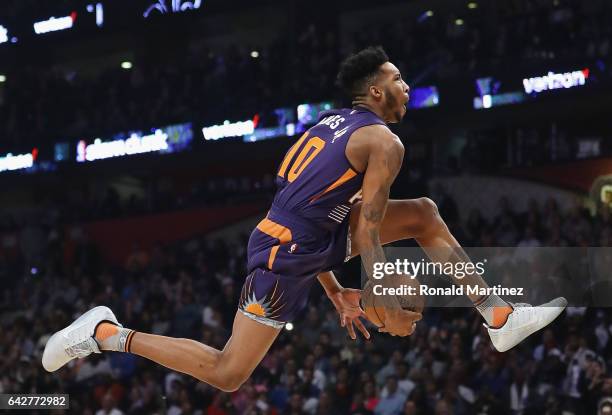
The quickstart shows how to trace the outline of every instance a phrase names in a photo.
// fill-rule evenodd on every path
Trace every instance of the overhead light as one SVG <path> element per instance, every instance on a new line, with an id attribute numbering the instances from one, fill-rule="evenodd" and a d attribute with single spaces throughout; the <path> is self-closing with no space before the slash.
<path id="1" fill-rule="evenodd" d="M 133 66 L 131 62 L 129 61 L 125 61 L 121 63 L 121 68 L 128 70 L 132 68 Z"/>
<path id="2" fill-rule="evenodd" d="M 253 50 L 250 55 L 253 58 L 258 58 L 259 56 L 259 52 L 255 50 Z"/>
<path id="3" fill-rule="evenodd" d="M 435 13 L 431 10 L 426 10 L 428 11 L 424 11 L 417 19 L 418 24 L 419 23 L 423 23 L 425 21 L 429 18 L 431 18 L 434 14 Z"/>
<path id="4" fill-rule="evenodd" d="M 290 322 L 289 322 L 285 325 L 285 329 L 288 331 L 292 331 L 294 329 L 294 325 Z"/>
<path id="5" fill-rule="evenodd" d="M 6 81 L 6 76 L 4 75 L 0 75 L 0 83 L 2 83 Z"/>
<path id="6" fill-rule="evenodd" d="M 469 4 L 467 5 L 469 9 L 476 9 L 478 6 L 479 5 L 475 2 L 469 2 L 471 3 L 467 3 Z"/>
<path id="7" fill-rule="evenodd" d="M 464 20 L 462 19 L 457 19 L 456 18 L 455 23 L 458 26 L 462 26 L 464 24 Z"/>

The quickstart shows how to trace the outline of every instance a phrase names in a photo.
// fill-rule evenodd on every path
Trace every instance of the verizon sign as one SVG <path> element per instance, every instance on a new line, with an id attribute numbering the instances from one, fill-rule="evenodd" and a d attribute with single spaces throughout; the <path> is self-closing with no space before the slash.
<path id="1" fill-rule="evenodd" d="M 239 122 L 231 123 L 227 120 L 222 125 L 215 125 L 203 128 L 202 131 L 205 140 L 217 140 L 222 138 L 237 137 L 253 134 L 255 130 L 255 123 L 251 120 Z"/>
<path id="2" fill-rule="evenodd" d="M 43 34 L 55 31 L 59 31 L 73 28 L 74 21 L 76 20 L 76 13 L 74 12 L 69 16 L 67 16 L 58 18 L 52 17 L 47 20 L 42 21 L 34 23 L 34 30 L 36 34 Z"/>
<path id="3" fill-rule="evenodd" d="M 14 155 L 11 153 L 9 153 L 4 156 L 0 156 L 0 172 L 16 170 L 29 168 L 33 166 L 35 158 L 33 154 L 26 154 Z"/>
<path id="4" fill-rule="evenodd" d="M 523 79 L 523 83 L 524 89 L 527 94 L 535 93 L 539 93 L 546 90 L 567 89 L 585 85 L 586 81 L 589 77 L 589 70 L 587 67 L 586 69 L 563 73 L 556 73 L 549 71 L 547 75 Z"/>

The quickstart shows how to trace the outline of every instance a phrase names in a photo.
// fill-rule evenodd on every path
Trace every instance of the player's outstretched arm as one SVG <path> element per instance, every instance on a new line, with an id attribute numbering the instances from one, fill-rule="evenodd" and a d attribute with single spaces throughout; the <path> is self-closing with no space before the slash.
<path id="1" fill-rule="evenodd" d="M 368 129 L 369 136 L 366 143 L 367 149 L 367 164 L 362 189 L 362 204 L 357 225 L 352 237 L 358 246 L 364 267 L 369 279 L 373 281 L 375 263 L 385 263 L 386 259 L 380 240 L 380 230 L 385 214 L 390 192 L 390 188 L 401 168 L 404 152 L 404 148 L 398 137 L 393 134 L 386 127 Z M 421 314 L 401 309 L 398 301 L 393 298 L 388 298 L 389 301 L 396 301 L 396 304 L 389 304 L 385 326 L 381 331 L 401 336 L 411 335 L 414 330 L 414 322 L 420 320 Z"/>

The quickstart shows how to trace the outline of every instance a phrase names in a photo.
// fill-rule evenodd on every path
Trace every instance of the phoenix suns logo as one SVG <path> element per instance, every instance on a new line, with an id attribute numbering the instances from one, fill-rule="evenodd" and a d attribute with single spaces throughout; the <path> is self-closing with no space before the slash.
<path id="1" fill-rule="evenodd" d="M 286 305 L 280 301 L 283 295 L 278 286 L 278 280 L 275 281 L 273 288 L 270 292 L 261 298 L 257 298 L 253 285 L 253 280 L 257 274 L 253 273 L 248 276 L 242 290 L 240 300 L 240 307 L 243 311 L 262 317 L 273 319 L 279 318 L 281 309 Z"/>

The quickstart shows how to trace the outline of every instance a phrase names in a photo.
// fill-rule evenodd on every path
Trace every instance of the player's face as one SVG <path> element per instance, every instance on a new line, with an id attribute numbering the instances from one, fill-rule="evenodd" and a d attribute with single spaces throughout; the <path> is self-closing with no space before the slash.
<path id="1" fill-rule="evenodd" d="M 389 122 L 395 123 L 400 122 L 406 113 L 407 108 L 407 104 L 409 100 L 409 87 L 402 79 L 400 71 L 392 63 L 388 62 L 381 67 L 384 95 L 385 96 L 384 103 L 385 108 Z"/>

